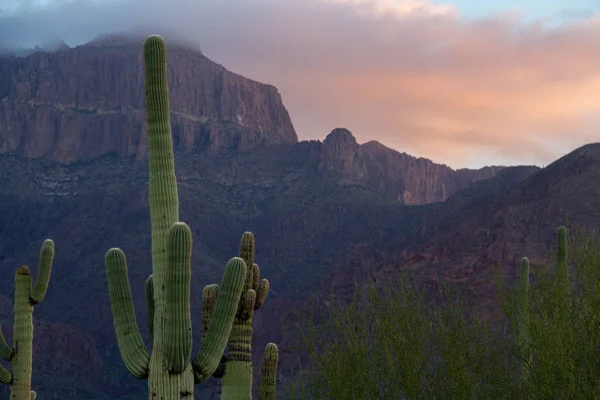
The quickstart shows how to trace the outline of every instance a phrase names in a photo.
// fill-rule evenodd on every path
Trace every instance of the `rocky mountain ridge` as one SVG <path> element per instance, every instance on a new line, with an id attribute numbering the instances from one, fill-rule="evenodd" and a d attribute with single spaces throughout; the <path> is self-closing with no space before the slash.
<path id="1" fill-rule="evenodd" d="M 112 41 L 95 42 L 50 53 L 39 51 L 24 57 L 0 57 L 0 153 L 16 151 L 32 158 L 44 157 L 63 163 L 84 161 L 110 154 L 144 158 L 147 151 L 143 105 L 143 79 L 142 56 L 139 43 Z M 240 76 L 211 61 L 198 52 L 175 46 L 169 52 L 168 68 L 171 97 L 174 144 L 177 149 L 216 152 L 223 150 L 245 151 L 258 146 L 297 142 L 297 137 L 288 114 L 275 87 L 259 83 Z"/>
<path id="2" fill-rule="evenodd" d="M 143 80 L 141 40 L 138 36 L 108 35 L 73 49 L 63 46 L 52 52 L 37 51 L 24 57 L 0 57 L 0 153 L 17 153 L 32 158 L 43 158 L 66 164 L 88 161 L 111 154 L 145 160 L 147 149 L 143 103 Z M 207 155 L 238 153 L 280 144 L 296 144 L 298 140 L 289 115 L 276 88 L 240 76 L 209 60 L 198 51 L 176 43 L 169 47 L 168 69 L 171 100 L 171 119 L 175 149 L 185 152 L 198 152 Z M 453 170 L 425 159 L 418 159 L 395 151 L 375 142 L 359 145 L 348 129 L 336 128 L 319 145 L 318 168 L 325 173 L 338 173 L 344 181 L 358 180 L 368 182 L 392 196 L 401 204 L 422 204 L 444 200 L 450 195 L 476 181 L 491 177 L 503 167 L 488 167 L 478 170 Z"/>

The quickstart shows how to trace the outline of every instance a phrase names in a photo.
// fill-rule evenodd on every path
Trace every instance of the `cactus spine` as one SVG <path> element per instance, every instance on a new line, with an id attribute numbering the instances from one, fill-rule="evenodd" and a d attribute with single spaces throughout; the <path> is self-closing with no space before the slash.
<path id="1" fill-rule="evenodd" d="M 218 296 L 215 301 L 213 313 L 213 322 L 204 337 L 200 351 L 191 361 L 192 342 L 190 302 L 192 237 L 190 228 L 179 220 L 179 211 L 170 122 L 169 98 L 166 74 L 166 47 L 161 37 L 152 35 L 144 43 L 145 91 L 149 154 L 149 196 L 152 236 L 152 274 L 146 282 L 146 297 L 148 301 L 150 321 L 149 326 L 152 339 L 152 351 L 149 355 L 140 334 L 135 316 L 128 276 L 125 254 L 118 248 L 109 249 L 105 257 L 107 279 L 116 335 L 123 362 L 133 376 L 148 380 L 148 398 L 154 400 L 193 399 L 194 384 L 202 382 L 213 374 L 219 363 L 229 336 L 246 274 L 246 267 L 242 259 L 234 257 L 227 263 Z"/>
<path id="2" fill-rule="evenodd" d="M 46 293 L 51 273 L 54 251 L 54 242 L 48 238 L 43 244 L 40 253 L 38 277 L 32 288 L 33 278 L 27 266 L 23 265 L 16 270 L 15 279 L 14 311 L 13 348 L 9 347 L 0 328 L 0 357 L 12 363 L 12 373 L 0 364 L 0 382 L 11 386 L 10 398 L 18 400 L 35 400 L 37 396 L 35 392 L 31 390 L 33 326 L 33 306 L 43 301 Z"/>
<path id="3" fill-rule="evenodd" d="M 221 365 L 214 375 L 216 377 L 222 377 L 222 400 L 252 400 L 252 330 L 253 313 L 261 307 L 266 299 L 269 288 L 269 280 L 260 278 L 260 269 L 254 262 L 254 253 L 255 243 L 253 234 L 247 231 L 242 235 L 240 249 L 240 256 L 245 262 L 246 266 L 244 287 L 240 297 L 237 311 L 231 332 L 225 366 Z M 278 357 L 277 346 L 270 342 L 266 347 L 263 362 L 261 381 L 258 398 L 266 400 L 275 398 L 275 382 Z M 206 317 L 203 317 L 203 329 L 207 329 L 212 323 L 213 318 L 210 310 L 211 298 L 215 296 L 216 291 L 210 289 L 205 292 L 204 300 Z"/>

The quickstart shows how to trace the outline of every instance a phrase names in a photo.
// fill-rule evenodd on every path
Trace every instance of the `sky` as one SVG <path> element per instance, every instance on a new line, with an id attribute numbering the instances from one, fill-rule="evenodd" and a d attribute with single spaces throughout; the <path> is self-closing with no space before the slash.
<path id="1" fill-rule="evenodd" d="M 600 141 L 600 0 L 463 0 L 459 1 L 387 0 L 0 0 L 0 47 L 30 46 L 62 39 L 72 46 L 84 43 L 99 35 L 142 27 L 156 33 L 174 30 L 202 48 L 205 55 L 233 72 L 278 87 L 300 139 L 323 139 L 334 127 L 349 128 L 360 144 L 374 139 L 391 148 L 458 168 L 491 165 L 545 165 L 586 143 Z"/>

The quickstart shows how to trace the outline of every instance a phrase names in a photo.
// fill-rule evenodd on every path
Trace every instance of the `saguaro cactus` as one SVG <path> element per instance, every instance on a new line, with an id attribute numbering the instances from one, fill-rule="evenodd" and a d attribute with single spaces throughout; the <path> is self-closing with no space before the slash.
<path id="1" fill-rule="evenodd" d="M 259 400 L 275 400 L 276 396 L 276 375 L 278 360 L 278 349 L 275 343 L 268 343 L 265 349 L 261 370 L 261 377 L 258 395 Z M 218 292 L 218 285 L 210 285 L 205 288 L 203 295 L 203 310 L 202 323 L 203 335 L 207 332 L 212 316 L 216 296 Z M 223 378 L 226 369 L 227 357 L 223 356 L 218 368 L 212 375 L 216 378 Z M 245 392 L 238 394 L 238 397 L 251 398 L 251 393 Z M 242 378 L 248 379 L 247 375 Z M 252 372 L 251 367 L 248 371 Z M 222 396 L 221 399 L 226 398 Z"/>
<path id="2" fill-rule="evenodd" d="M 144 44 L 146 114 L 149 152 L 149 196 L 152 237 L 152 274 L 146 282 L 146 296 L 148 301 L 150 321 L 149 326 L 152 339 L 152 353 L 148 353 L 141 337 L 135 316 L 128 276 L 125 254 L 118 248 L 109 249 L 105 257 L 106 269 L 111 305 L 118 344 L 124 364 L 133 377 L 148 379 L 148 399 L 157 400 L 193 399 L 194 384 L 202 382 L 213 374 L 220 361 L 230 333 L 244 281 L 246 266 L 241 258 L 234 257 L 227 263 L 219 293 L 214 305 L 213 322 L 204 337 L 200 351 L 191 361 L 192 337 L 190 303 L 192 237 L 190 228 L 179 220 L 179 211 L 170 122 L 169 98 L 166 74 L 166 47 L 161 37 L 153 35 L 147 38 Z"/>
<path id="3" fill-rule="evenodd" d="M 517 344 L 522 356 L 521 370 L 520 372 L 522 381 L 525 382 L 529 379 L 531 359 L 531 348 L 530 323 L 528 304 L 529 278 L 530 272 L 530 265 L 527 257 L 523 257 L 521 261 L 518 281 L 517 294 Z"/>
<path id="4" fill-rule="evenodd" d="M 222 376 L 222 400 L 252 400 L 252 395 L 252 324 L 254 311 L 259 309 L 266 299 L 269 288 L 269 281 L 265 279 L 260 279 L 260 269 L 254 261 L 254 253 L 255 243 L 253 233 L 245 232 L 242 237 L 240 248 L 240 256 L 245 262 L 246 266 L 244 287 L 239 300 L 239 304 L 229 340 L 228 352 L 224 366 L 219 369 L 216 377 Z M 269 343 L 266 348 L 264 357 L 259 398 L 267 400 L 275 397 L 275 378 L 278 356 L 276 344 Z M 209 290 L 205 295 L 214 297 L 214 291 Z M 209 313 L 207 319 L 209 325 L 212 318 Z M 204 303 L 208 305 L 212 302 L 208 298 Z"/>
<path id="5" fill-rule="evenodd" d="M 8 345 L 0 328 L 0 357 L 12 363 L 12 373 L 0 364 L 0 382 L 11 386 L 10 398 L 17 400 L 35 400 L 37 396 L 35 392 L 31 390 L 32 361 L 33 323 L 33 306 L 41 302 L 45 297 L 51 273 L 54 251 L 54 244 L 52 240 L 48 239 L 43 243 L 40 254 L 38 277 L 32 288 L 33 276 L 26 265 L 19 267 L 16 272 L 15 279 L 14 310 L 13 349 Z"/>
<path id="6" fill-rule="evenodd" d="M 560 226 L 557 230 L 557 243 L 556 266 L 556 275 L 559 292 L 559 309 L 562 317 L 566 317 L 571 305 L 571 296 L 568 267 L 567 258 L 567 234 L 566 227 Z"/>
<path id="7" fill-rule="evenodd" d="M 263 356 L 263 362 L 261 368 L 261 378 L 258 395 L 259 400 L 276 400 L 276 375 L 278 359 L 278 347 L 273 343 L 268 343 Z"/>
<path id="8" fill-rule="evenodd" d="M 528 258 L 524 257 L 521 261 L 517 290 L 517 343 L 523 357 L 521 372 L 521 379 L 523 383 L 529 379 L 532 360 L 531 349 L 532 340 L 530 332 L 530 318 L 528 300 L 530 266 Z M 568 321 L 564 319 L 567 315 L 571 304 L 568 267 L 567 260 L 567 234 L 566 227 L 562 226 L 557 229 L 556 275 L 555 277 L 558 290 L 557 295 L 558 316 L 568 323 Z"/>

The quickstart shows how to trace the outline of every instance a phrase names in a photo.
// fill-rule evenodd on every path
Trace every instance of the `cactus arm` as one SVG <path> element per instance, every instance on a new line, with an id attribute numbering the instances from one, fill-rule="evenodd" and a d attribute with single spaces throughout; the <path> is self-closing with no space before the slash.
<path id="1" fill-rule="evenodd" d="M 254 305 L 254 310 L 258 310 L 264 303 L 267 297 L 269 289 L 269 281 L 266 279 L 259 279 L 260 275 L 260 270 L 258 265 L 254 263 L 254 269 L 253 276 L 254 280 L 253 284 L 253 288 L 256 292 L 256 299 Z"/>
<path id="2" fill-rule="evenodd" d="M 11 361 L 13 358 L 15 354 L 14 350 L 7 344 L 5 337 L 3 333 L 0 324 L 0 357 L 7 361 Z"/>
<path id="3" fill-rule="evenodd" d="M 239 257 L 244 261 L 246 265 L 246 269 L 244 285 L 242 293 L 240 296 L 240 301 L 238 307 L 238 317 L 240 313 L 241 314 L 244 307 L 244 298 L 246 294 L 249 290 L 253 288 L 253 280 L 254 258 L 254 251 L 255 243 L 253 234 L 250 232 L 245 232 L 242 236 L 240 244 L 240 248 Z"/>
<path id="4" fill-rule="evenodd" d="M 202 325 L 201 340 L 204 341 L 208 332 L 216 300 L 219 290 L 219 285 L 215 284 L 205 286 L 203 291 L 202 302 Z M 212 377 L 221 379 L 225 371 L 225 364 L 227 359 L 225 355 L 223 355 L 216 370 L 213 372 Z M 202 382 L 194 382 L 198 384 Z"/>
<path id="5" fill-rule="evenodd" d="M 243 320 L 247 320 L 251 317 L 251 313 L 253 312 L 255 304 L 256 298 L 256 293 L 253 289 L 249 289 L 246 293 L 244 297 L 243 306 L 242 311 L 240 317 Z"/>
<path id="6" fill-rule="evenodd" d="M 37 398 L 37 393 L 35 391 L 31 391 L 31 400 L 36 400 Z"/>
<path id="7" fill-rule="evenodd" d="M 192 333 L 190 299 L 191 295 L 191 266 L 192 244 L 191 229 L 184 223 L 180 222 L 173 225 L 169 232 L 167 250 L 167 254 L 169 262 L 166 277 L 165 293 L 167 298 L 166 305 L 165 332 L 165 349 L 164 356 L 166 365 L 171 373 L 180 373 L 186 368 L 190 361 L 192 344 Z"/>
<path id="8" fill-rule="evenodd" d="M 208 330 L 214 310 L 215 302 L 218 295 L 219 290 L 219 286 L 215 284 L 205 286 L 203 291 L 202 302 L 202 325 L 201 340 L 204 341 L 207 334 Z"/>
<path id="9" fill-rule="evenodd" d="M 12 381 L 12 373 L 4 367 L 5 366 L 0 365 L 0 383 L 10 385 Z"/>
<path id="10" fill-rule="evenodd" d="M 531 352 L 530 354 L 531 340 L 529 326 L 528 297 L 530 266 L 529 261 L 527 257 L 523 257 L 521 261 L 517 291 L 517 321 L 518 325 L 517 340 L 517 344 L 524 357 L 522 366 L 521 367 L 521 377 L 522 381 L 527 381 L 529 374 L 529 365 L 531 362 Z"/>
<path id="11" fill-rule="evenodd" d="M 46 294 L 51 273 L 53 260 L 55 251 L 54 242 L 50 239 L 46 239 L 43 244 L 40 253 L 40 258 L 39 262 L 38 275 L 33 288 L 31 291 L 31 300 L 34 305 L 42 302 Z"/>
<path id="12" fill-rule="evenodd" d="M 278 347 L 273 343 L 268 343 L 265 349 L 261 370 L 261 378 L 259 387 L 258 398 L 260 400 L 276 400 L 276 376 L 278 360 Z"/>
<path id="13" fill-rule="evenodd" d="M 113 319 L 118 345 L 122 359 L 127 369 L 134 377 L 141 378 L 146 378 L 148 374 L 149 356 L 140 334 L 136 320 L 129 281 L 127 270 L 127 264 L 125 255 L 122 250 L 115 248 L 108 250 L 105 256 L 106 272 Z"/>
<path id="14" fill-rule="evenodd" d="M 234 256 L 226 265 L 211 319 L 207 334 L 199 352 L 192 362 L 194 370 L 195 382 L 202 382 L 212 375 L 218 366 L 221 359 L 231 331 L 245 278 L 247 268 L 244 261 L 240 258 Z"/>
<path id="15" fill-rule="evenodd" d="M 252 284 L 252 288 L 256 289 L 258 287 L 260 279 L 260 270 L 259 266 L 255 263 L 253 263 L 252 276 L 253 280 Z"/>
<path id="16" fill-rule="evenodd" d="M 147 279 L 145 283 L 145 291 L 147 303 L 148 321 L 148 327 L 149 335 L 151 340 L 153 339 L 154 317 L 154 304 L 153 281 L 153 277 L 151 274 Z"/>

